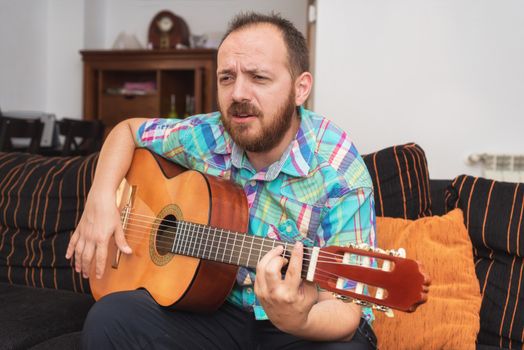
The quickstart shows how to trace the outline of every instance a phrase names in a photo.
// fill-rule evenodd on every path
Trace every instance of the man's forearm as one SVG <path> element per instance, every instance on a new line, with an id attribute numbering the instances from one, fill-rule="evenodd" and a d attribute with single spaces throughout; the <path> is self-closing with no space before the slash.
<path id="1" fill-rule="evenodd" d="M 319 302 L 313 306 L 308 315 L 307 320 L 301 329 L 296 332 L 291 332 L 295 335 L 305 339 L 316 341 L 331 341 L 335 340 L 342 341 L 347 341 L 351 340 L 359 324 L 361 316 L 361 309 L 358 305 L 350 303 L 345 303 L 332 297 L 330 293 L 324 292 Z"/>
<path id="2" fill-rule="evenodd" d="M 92 191 L 96 192 L 97 195 L 114 194 L 119 185 L 129 168 L 136 145 L 135 136 L 137 128 L 147 119 L 140 119 L 128 119 L 114 127 L 106 139 L 101 150 L 92 187 Z"/>

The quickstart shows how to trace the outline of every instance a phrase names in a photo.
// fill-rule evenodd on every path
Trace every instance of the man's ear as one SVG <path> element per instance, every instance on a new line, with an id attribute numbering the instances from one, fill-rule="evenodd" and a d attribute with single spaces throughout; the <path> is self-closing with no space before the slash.
<path id="1" fill-rule="evenodd" d="M 313 82 L 313 78 L 310 72 L 304 72 L 299 75 L 295 81 L 295 102 L 296 106 L 300 106 L 306 101 L 308 97 L 311 92 Z"/>

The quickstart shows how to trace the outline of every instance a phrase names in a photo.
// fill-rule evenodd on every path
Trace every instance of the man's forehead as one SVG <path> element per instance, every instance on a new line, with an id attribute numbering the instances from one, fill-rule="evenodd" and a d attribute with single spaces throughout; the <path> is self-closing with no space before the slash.
<path id="1" fill-rule="evenodd" d="M 269 60 L 287 60 L 287 49 L 280 31 L 275 25 L 263 23 L 259 24 L 251 25 L 233 32 L 224 40 L 218 51 L 219 66 L 231 64 L 235 57 L 245 57 L 254 61 L 249 65 L 249 69 L 264 69 L 261 62 Z"/>
<path id="2" fill-rule="evenodd" d="M 281 31 L 273 24 L 265 23 L 249 25 L 247 27 L 239 29 L 231 33 L 225 38 L 218 51 L 218 54 L 226 50 L 235 49 L 250 48 L 262 50 L 265 47 L 270 46 L 274 49 L 281 49 L 286 50 L 285 45 Z"/>

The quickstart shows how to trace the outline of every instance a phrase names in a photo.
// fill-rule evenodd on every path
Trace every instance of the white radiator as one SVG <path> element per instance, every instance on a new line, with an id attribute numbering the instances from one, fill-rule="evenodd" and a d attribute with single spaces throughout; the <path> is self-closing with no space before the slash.
<path id="1" fill-rule="evenodd" d="M 513 182 L 524 182 L 524 155 L 496 154 L 488 154 L 473 154 L 468 157 L 469 162 L 472 164 L 480 163 L 482 167 L 482 176 L 486 178 L 493 179 L 498 181 Z"/>

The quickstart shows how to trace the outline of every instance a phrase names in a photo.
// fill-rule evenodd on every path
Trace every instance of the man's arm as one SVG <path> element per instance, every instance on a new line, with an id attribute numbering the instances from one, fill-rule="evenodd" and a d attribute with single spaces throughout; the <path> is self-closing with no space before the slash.
<path id="1" fill-rule="evenodd" d="M 104 143 L 100 153 L 93 182 L 89 192 L 83 213 L 78 225 L 70 240 L 65 257 L 69 259 L 74 255 L 75 263 L 75 270 L 87 278 L 93 257 L 95 258 L 97 279 L 101 277 L 103 273 L 107 256 L 108 243 L 111 236 L 115 234 L 115 241 L 120 250 L 127 254 L 132 252 L 125 239 L 116 202 L 116 191 L 130 166 L 136 144 L 135 136 L 140 126 L 147 119 L 137 118 L 123 121 L 113 128 Z"/>
<path id="2" fill-rule="evenodd" d="M 283 331 L 306 339 L 318 341 L 347 341 L 351 340 L 359 324 L 362 315 L 360 306 L 350 303 L 345 303 L 336 299 L 328 292 L 318 292 L 315 283 L 301 281 L 301 273 L 303 250 L 301 243 L 296 243 L 290 259 L 286 275 L 282 278 L 281 269 L 288 263 L 286 259 L 282 257 L 282 247 L 277 247 L 264 256 L 257 266 L 255 289 L 256 294 L 269 318 L 275 326 Z M 372 243 L 374 239 L 374 228 L 375 222 L 373 194 L 371 188 L 359 188 L 340 198 L 330 210 L 323 220 L 323 224 L 334 229 L 326 245 L 343 245 L 349 243 Z"/>

